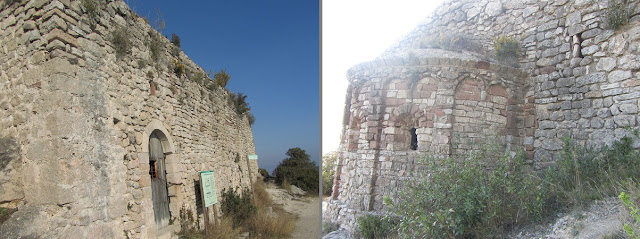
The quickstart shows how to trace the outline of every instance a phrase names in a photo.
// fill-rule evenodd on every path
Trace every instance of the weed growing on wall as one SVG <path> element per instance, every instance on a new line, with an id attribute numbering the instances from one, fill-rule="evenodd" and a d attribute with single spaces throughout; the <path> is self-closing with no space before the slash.
<path id="1" fill-rule="evenodd" d="M 608 7 L 606 13 L 606 20 L 608 29 L 618 30 L 623 26 L 628 23 L 630 17 L 633 11 L 633 8 L 629 6 L 629 2 L 626 0 L 610 0 L 608 3 Z"/>
<path id="2" fill-rule="evenodd" d="M 421 48 L 433 48 L 459 52 L 464 50 L 465 51 L 469 51 L 479 53 L 483 53 L 482 47 L 479 43 L 467 36 L 459 34 L 444 34 L 442 33 L 437 36 L 432 38 L 421 44 Z"/>
<path id="3" fill-rule="evenodd" d="M 505 63 L 509 63 L 513 66 L 517 66 L 519 55 L 520 57 L 520 46 L 519 42 L 512 37 L 508 37 L 503 35 L 498 37 L 494 38 L 493 45 L 495 52 L 495 56 L 498 61 Z"/>
<path id="4" fill-rule="evenodd" d="M 98 24 L 100 7 L 96 0 L 82 0 L 81 4 L 84 9 L 85 14 L 86 12 L 87 19 L 89 26 L 93 29 L 95 29 L 97 22 Z"/>
<path id="5" fill-rule="evenodd" d="M 158 33 L 152 30 L 148 31 L 149 39 L 147 42 L 147 46 L 148 46 L 151 53 L 151 58 L 154 63 L 158 63 L 161 59 L 161 54 L 164 49 L 161 39 Z"/>
<path id="6" fill-rule="evenodd" d="M 174 73 L 179 77 L 183 76 L 185 73 L 185 65 L 180 61 L 182 60 L 174 60 L 174 65 L 173 70 L 174 68 Z"/>
<path id="7" fill-rule="evenodd" d="M 132 46 L 132 43 L 129 37 L 129 32 L 127 27 L 122 27 L 113 31 L 111 34 L 110 40 L 116 52 L 116 58 L 121 59 L 126 55 L 130 54 Z"/>
<path id="8" fill-rule="evenodd" d="M 177 47 L 178 48 L 182 47 L 181 46 L 181 40 L 179 36 L 177 34 L 173 33 L 172 34 L 171 39 L 171 43 Z"/>
<path id="9" fill-rule="evenodd" d="M 227 85 L 231 77 L 230 74 L 227 73 L 225 69 L 221 69 L 220 71 L 214 74 L 213 73 L 213 78 L 216 83 L 217 84 L 223 88 Z"/>

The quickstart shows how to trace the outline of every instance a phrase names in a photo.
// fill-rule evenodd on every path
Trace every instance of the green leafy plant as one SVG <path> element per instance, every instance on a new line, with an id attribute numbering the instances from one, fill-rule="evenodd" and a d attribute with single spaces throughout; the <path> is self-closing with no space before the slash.
<path id="1" fill-rule="evenodd" d="M 113 46 L 116 52 L 116 56 L 118 59 L 122 59 L 125 55 L 130 54 L 132 46 L 132 43 L 129 36 L 128 29 L 129 28 L 123 27 L 122 27 L 115 30 L 111 33 L 111 37 L 110 39 Z"/>
<path id="2" fill-rule="evenodd" d="M 638 207 L 633 204 L 630 199 L 629 195 L 622 191 L 618 197 L 622 200 L 624 204 L 628 209 L 632 218 L 633 218 L 635 227 L 631 227 L 628 223 L 625 223 L 623 227 L 624 231 L 632 238 L 635 239 L 639 239 L 640 237 L 640 216 L 639 212 Z"/>
<path id="3" fill-rule="evenodd" d="M 633 12 L 633 7 L 629 5 L 629 0 L 608 0 L 608 6 L 606 14 L 607 25 L 609 29 L 617 30 L 629 22 L 629 20 Z"/>
<path id="4" fill-rule="evenodd" d="M 367 215 L 358 217 L 357 221 L 360 234 L 363 238 L 369 239 L 382 238 L 386 238 L 394 233 L 394 222 L 386 217 L 375 215 Z"/>
<path id="5" fill-rule="evenodd" d="M 502 62 L 509 63 L 516 63 L 513 65 L 517 65 L 518 59 L 520 55 L 520 44 L 515 38 L 502 35 L 498 37 L 494 38 L 493 47 L 495 51 L 495 55 L 496 59 Z"/>

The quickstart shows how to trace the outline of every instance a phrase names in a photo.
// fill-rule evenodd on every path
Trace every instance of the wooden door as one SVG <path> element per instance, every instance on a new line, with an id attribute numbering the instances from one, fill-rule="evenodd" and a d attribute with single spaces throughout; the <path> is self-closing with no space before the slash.
<path id="1" fill-rule="evenodd" d="M 165 161 L 165 156 L 163 151 L 161 142 L 155 132 L 153 132 L 150 137 L 149 144 L 149 157 L 151 182 L 153 207 L 156 225 L 157 225 L 158 229 L 166 227 L 169 223 L 170 218 L 169 205 L 169 200 L 167 188 Z"/>

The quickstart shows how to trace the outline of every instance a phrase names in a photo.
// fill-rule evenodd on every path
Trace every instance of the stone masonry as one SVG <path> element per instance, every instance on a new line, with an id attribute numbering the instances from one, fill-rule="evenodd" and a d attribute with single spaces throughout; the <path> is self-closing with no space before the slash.
<path id="1" fill-rule="evenodd" d="M 229 102 L 230 93 L 207 79 L 205 72 L 138 16 L 121 0 L 97 1 L 97 9 L 92 12 L 83 5 L 83 1 L 61 0 L 0 1 L 0 207 L 10 207 L 19 209 L 0 228 L 2 238 L 155 238 L 179 229 L 177 221 L 181 208 L 188 209 L 202 223 L 202 210 L 198 209 L 200 198 L 196 191 L 200 171 L 214 170 L 219 202 L 222 189 L 250 187 L 257 176 L 257 161 L 248 159 L 247 155 L 255 153 L 252 131 L 246 116 L 237 114 Z M 153 132 L 159 135 L 166 158 L 166 183 L 168 192 L 171 226 L 159 229 L 154 222 L 149 156 L 149 136 Z M 114 32 L 119 29 L 126 29 L 131 48 L 122 56 L 117 56 Z M 155 56 L 151 49 L 154 33 L 158 36 L 161 51 Z M 175 62 L 185 65 L 184 74 L 174 70 Z"/>
<path id="2" fill-rule="evenodd" d="M 336 167 L 334 190 L 324 217 L 351 231 L 355 231 L 357 217 L 370 213 L 379 213 L 386 209 L 382 199 L 388 195 L 392 196 L 408 179 L 420 175 L 421 165 L 419 161 L 427 155 L 460 159 L 488 136 L 497 136 L 497 140 L 511 155 L 522 149 L 529 155 L 529 163 L 538 169 L 548 166 L 562 147 L 561 137 L 570 136 L 587 147 L 599 147 L 629 134 L 629 129 L 639 129 L 638 108 L 640 104 L 640 49 L 637 43 L 640 39 L 640 23 L 637 16 L 616 32 L 608 28 L 606 17 L 608 2 L 591 0 L 559 0 L 549 1 L 527 0 L 459 0 L 446 2 L 412 32 L 375 60 L 354 66 L 347 73 L 350 84 L 347 96 L 342 137 Z M 493 38 L 504 35 L 518 40 L 522 53 L 515 68 L 492 59 L 489 55 L 464 51 L 456 52 L 427 48 L 427 41 L 442 34 L 457 34 L 470 37 L 491 52 Z M 631 15 L 639 12 L 636 5 Z"/>

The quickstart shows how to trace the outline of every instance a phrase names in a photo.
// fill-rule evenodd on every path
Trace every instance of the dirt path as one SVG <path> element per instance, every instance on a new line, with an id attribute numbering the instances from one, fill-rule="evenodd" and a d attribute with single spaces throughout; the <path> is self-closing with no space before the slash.
<path id="1" fill-rule="evenodd" d="M 270 195 L 274 203 L 281 205 L 284 210 L 298 216 L 295 228 L 291 238 L 320 238 L 321 234 L 320 225 L 320 201 L 319 197 L 306 197 L 292 196 L 283 189 L 277 188 L 275 185 L 271 184 L 267 186 L 267 191 Z"/>
<path id="2" fill-rule="evenodd" d="M 319 238 L 321 234 L 320 229 L 320 209 L 319 198 L 310 198 L 293 198 L 289 205 L 285 206 L 284 209 L 297 215 L 298 215 L 298 219 L 296 222 L 296 226 L 293 234 L 291 238 Z"/>

